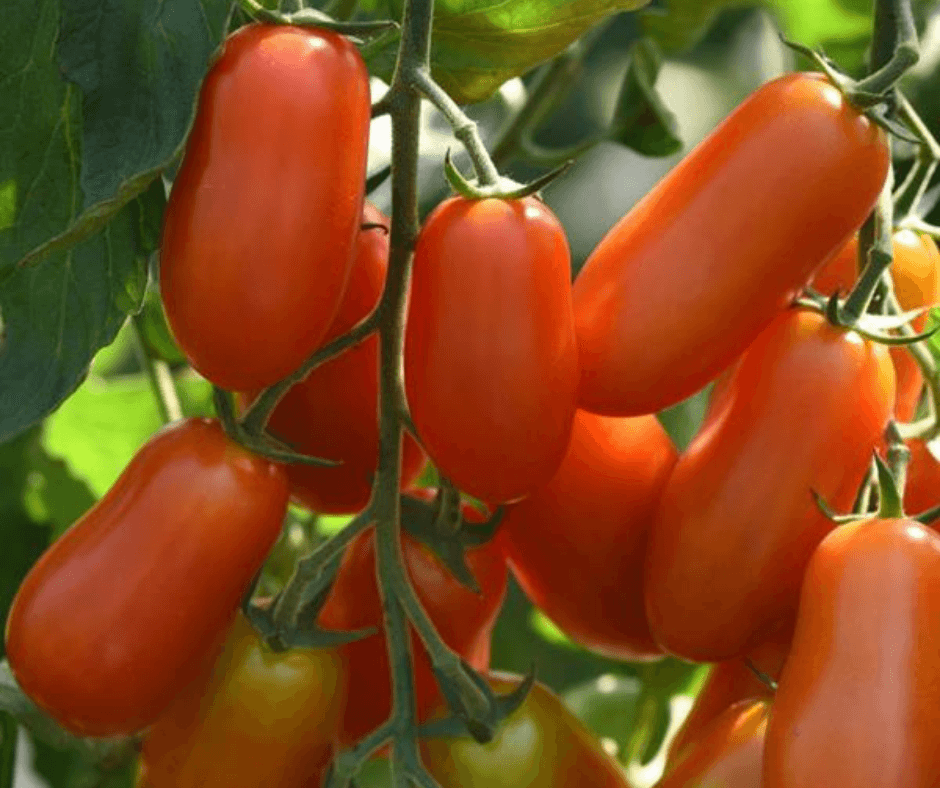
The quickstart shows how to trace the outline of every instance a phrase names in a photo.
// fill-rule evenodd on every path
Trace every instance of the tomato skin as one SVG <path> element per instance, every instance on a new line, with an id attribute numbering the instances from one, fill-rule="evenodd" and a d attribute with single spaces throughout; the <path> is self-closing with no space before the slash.
<path id="1" fill-rule="evenodd" d="M 899 304 L 906 311 L 933 305 L 940 301 L 940 254 L 935 243 L 929 236 L 917 234 L 910 230 L 902 229 L 894 233 L 892 275 Z M 913 420 L 924 383 L 920 369 L 909 350 L 894 346 L 890 351 L 895 368 L 897 383 L 896 417 L 903 422 Z M 854 236 L 836 256 L 816 273 L 812 281 L 813 287 L 827 295 L 838 290 L 844 294 L 849 293 L 857 278 L 858 239 Z M 912 321 L 912 326 L 920 332 L 926 324 L 926 314 Z"/>
<path id="2" fill-rule="evenodd" d="M 562 464 L 550 481 L 519 503 L 509 507 L 498 534 L 513 572 L 528 597 L 576 642 L 603 655 L 622 660 L 655 659 L 663 655 L 650 634 L 644 606 L 642 582 L 648 529 L 667 479 L 678 454 L 656 417 L 615 418 L 577 411 L 571 441 Z"/>
<path id="3" fill-rule="evenodd" d="M 203 83 L 198 111 L 165 213 L 160 262 L 161 291 L 169 324 L 183 352 L 199 372 L 221 388 L 244 391 L 266 387 L 295 370 L 319 345 L 335 315 L 348 277 L 363 201 L 370 110 L 369 75 L 355 46 L 342 36 L 323 30 L 252 24 L 229 36 Z"/>
<path id="4" fill-rule="evenodd" d="M 523 704 L 504 721 L 491 742 L 480 745 L 468 737 L 424 739 L 420 742 L 422 762 L 442 788 L 563 788 L 579 786 L 586 788 L 630 788 L 622 769 L 587 728 L 567 709 L 561 699 L 543 685 L 535 683 Z M 517 686 L 522 679 L 497 673 L 487 679 L 495 691 L 505 694 Z"/>
<path id="5" fill-rule="evenodd" d="M 332 740 L 340 722 L 345 699 L 346 676 L 337 649 L 297 649 L 278 654 L 266 648 L 244 616 L 239 612 L 223 650 L 210 675 L 191 683 L 173 702 L 148 733 L 143 743 L 142 756 L 148 788 L 198 788 L 215 785 L 236 788 L 292 788 L 319 785 L 321 774 L 332 754 Z"/>
<path id="6" fill-rule="evenodd" d="M 795 614 L 802 572 L 815 547 L 834 525 L 818 510 L 811 492 L 815 490 L 837 511 L 849 510 L 894 406 L 894 375 L 887 349 L 829 325 L 820 314 L 792 309 L 778 317 L 748 350 L 728 386 L 727 401 L 680 457 L 664 491 L 650 535 L 646 567 L 646 603 L 652 634 L 665 650 L 691 661 L 719 661 L 737 656 L 766 636 L 772 627 Z"/>
<path id="7" fill-rule="evenodd" d="M 738 703 L 727 709 L 702 731 L 700 738 L 689 744 L 675 765 L 655 788 L 717 788 L 722 785 L 731 788 L 762 788 L 761 765 L 768 719 L 769 705 L 766 700 L 751 700 Z"/>
<path id="8" fill-rule="evenodd" d="M 379 439 L 377 421 L 378 383 L 378 337 L 374 335 L 317 368 L 287 393 L 272 414 L 268 425 L 271 432 L 302 453 L 342 461 L 341 465 L 328 467 L 294 464 L 284 465 L 294 498 L 315 511 L 333 514 L 358 512 L 367 504 L 377 463 Z M 375 228 L 361 231 L 357 237 L 352 271 L 339 310 L 324 339 L 324 344 L 347 332 L 370 313 L 379 301 L 386 276 L 388 249 L 388 232 Z M 402 460 L 402 488 L 410 485 L 427 460 L 412 436 L 404 436 Z M 371 204 L 365 203 L 362 224 L 379 224 L 388 227 L 388 219 Z M 241 399 L 244 404 L 261 392 L 256 391 Z"/>
<path id="9" fill-rule="evenodd" d="M 930 452 L 924 440 L 916 439 L 907 443 L 911 454 L 907 470 L 907 480 L 904 495 L 904 505 L 905 511 L 911 514 L 918 514 L 940 504 L 940 464 Z"/>
<path id="10" fill-rule="evenodd" d="M 427 217 L 417 241 L 405 347 L 405 378 L 412 416 L 425 448 L 442 473 L 464 491 L 490 504 L 519 499 L 547 481 L 558 467 L 566 450 L 574 414 L 579 372 L 571 306 L 569 250 L 563 228 L 548 208 L 535 198 L 510 201 L 491 199 L 473 201 L 458 197 L 444 201 Z"/>
<path id="11" fill-rule="evenodd" d="M 691 745 L 703 737 L 706 731 L 726 710 L 743 701 L 754 699 L 773 700 L 773 691 L 755 675 L 742 657 L 721 662 L 713 666 L 705 683 L 696 697 L 692 709 L 670 744 L 666 764 L 667 772 Z M 749 652 L 747 656 L 755 666 L 774 680 L 778 680 L 792 640 L 792 627 L 784 626 L 777 629 L 772 636 Z"/>
<path id="12" fill-rule="evenodd" d="M 225 636 L 240 599 L 279 534 L 288 499 L 286 479 L 279 468 L 228 440 L 217 421 L 191 418 L 162 429 L 138 452 L 106 495 L 51 546 L 29 572 L 14 600 L 6 626 L 7 656 L 18 682 L 37 704 L 72 732 L 95 736 L 130 734 L 153 722 L 182 687 L 195 676 Z"/>
<path id="13" fill-rule="evenodd" d="M 348 630 L 379 626 L 380 633 L 341 647 L 347 672 L 351 677 L 346 712 L 338 736 L 338 745 L 349 746 L 386 720 L 391 710 L 391 692 L 386 641 L 382 626 L 382 608 L 375 576 L 374 536 L 371 529 L 358 536 L 348 547 L 329 597 L 320 615 L 319 624 L 325 629 Z M 462 656 L 478 671 L 489 668 L 490 638 L 506 591 L 507 573 L 504 556 L 493 542 L 467 552 L 467 564 L 482 590 L 479 596 L 460 584 L 427 548 L 403 532 L 402 547 L 408 572 L 419 598 L 445 643 Z M 412 647 L 419 718 L 424 719 L 441 697 L 427 654 L 417 635 L 412 632 Z M 465 505 L 462 511 L 467 522 L 480 522 L 482 518 L 477 511 Z"/>
<path id="14" fill-rule="evenodd" d="M 578 407 L 610 415 L 636 415 L 658 411 L 694 393 L 731 363 L 788 304 L 814 271 L 841 247 L 871 211 L 886 176 L 890 157 L 883 132 L 845 103 L 840 93 L 820 75 L 795 73 L 761 86 L 616 224 L 594 250 L 574 283 L 573 294 L 582 376 Z"/>
<path id="15" fill-rule="evenodd" d="M 768 730 L 764 764 L 765 788 L 816 788 L 823 785 L 850 788 L 933 788 L 940 783 L 940 646 L 940 537 L 925 526 L 907 519 L 875 520 L 840 526 L 821 543 L 806 570 L 791 653 L 783 670 Z"/>

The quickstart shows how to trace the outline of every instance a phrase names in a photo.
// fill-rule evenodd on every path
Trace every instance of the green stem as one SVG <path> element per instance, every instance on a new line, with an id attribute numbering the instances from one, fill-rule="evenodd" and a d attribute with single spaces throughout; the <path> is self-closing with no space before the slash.
<path id="1" fill-rule="evenodd" d="M 499 185 L 500 175 L 480 137 L 477 124 L 468 117 L 446 92 L 431 78 L 430 71 L 426 68 L 417 68 L 412 73 L 413 84 L 444 116 L 451 127 L 454 135 L 463 145 L 470 156 L 480 185 L 489 186 Z"/>
<path id="2" fill-rule="evenodd" d="M 887 464 L 890 469 L 900 501 L 903 501 L 907 477 L 907 471 L 910 458 L 910 451 L 898 429 L 898 425 L 892 419 L 885 432 L 885 436 L 887 443 Z"/>
<path id="3" fill-rule="evenodd" d="M 859 87 L 873 93 L 885 92 L 876 88 L 882 83 L 879 75 L 885 74 L 887 69 L 894 68 L 898 61 L 899 53 L 902 59 L 909 58 L 909 54 L 900 53 L 913 51 L 916 63 L 917 43 L 917 34 L 910 0 L 876 0 L 874 6 L 873 34 L 870 52 L 870 76 L 860 83 Z M 866 82 L 875 86 L 862 88 Z M 894 85 L 893 80 L 887 87 Z"/>
<path id="4" fill-rule="evenodd" d="M 169 366 L 162 359 L 154 359 L 147 351 L 143 338 L 142 330 L 139 316 L 135 315 L 131 317 L 131 331 L 133 336 L 135 349 L 141 368 L 147 376 L 161 420 L 164 424 L 181 419 L 183 414 L 179 397 Z"/>

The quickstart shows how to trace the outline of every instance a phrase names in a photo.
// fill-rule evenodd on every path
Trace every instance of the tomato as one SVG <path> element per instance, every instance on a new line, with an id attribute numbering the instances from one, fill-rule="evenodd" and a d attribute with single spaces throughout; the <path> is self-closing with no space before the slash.
<path id="1" fill-rule="evenodd" d="M 885 179 L 890 157 L 883 132 L 848 105 L 838 90 L 820 75 L 796 73 L 769 82 L 755 92 L 619 221 L 594 250 L 574 283 L 573 296 L 582 375 L 579 407 L 610 415 L 636 415 L 660 410 L 692 394 L 730 364 L 792 299 L 816 268 L 836 252 L 869 214 Z"/>
<path id="2" fill-rule="evenodd" d="M 940 784 L 940 650 L 940 536 L 915 521 L 903 519 L 876 519 L 839 527 L 820 544 L 805 572 L 792 650 L 782 674 L 768 730 L 764 766 L 764 788 L 816 788 L 823 785 L 844 788 L 934 788 Z"/>
<path id="3" fill-rule="evenodd" d="M 930 236 L 916 234 L 909 230 L 898 230 L 893 237 L 893 256 L 892 273 L 897 299 L 903 310 L 912 310 L 932 305 L 940 301 L 940 252 Z M 896 416 L 900 421 L 910 421 L 914 417 L 923 386 L 923 379 L 920 369 L 909 350 L 898 347 L 890 350 L 897 377 L 897 393 Z M 849 292 L 857 278 L 858 239 L 854 237 L 832 260 L 816 273 L 812 282 L 813 287 L 826 295 L 838 290 L 844 293 Z M 925 315 L 916 319 L 912 324 L 917 331 L 923 330 L 927 319 Z"/>
<path id="4" fill-rule="evenodd" d="M 143 743 L 142 756 L 147 788 L 199 788 L 224 785 L 230 788 L 299 788 L 319 786 L 322 772 L 332 754 L 332 742 L 343 712 L 346 678 L 337 649 L 299 649 L 277 654 L 266 648 L 243 615 L 238 614 L 222 653 L 209 676 L 193 682 L 177 697 L 149 731 Z"/>
<path id="5" fill-rule="evenodd" d="M 417 240 L 405 348 L 405 378 L 412 416 L 423 445 L 440 471 L 464 491 L 492 505 L 519 498 L 548 481 L 560 464 L 568 443 L 574 412 L 579 372 L 570 297 L 570 265 L 567 241 L 558 219 L 536 198 L 510 201 L 495 199 L 473 201 L 457 197 L 442 202 L 427 218 Z"/>
<path id="6" fill-rule="evenodd" d="M 907 444 L 911 454 L 907 470 L 907 477 L 904 498 L 904 509 L 911 514 L 917 514 L 940 504 L 940 464 L 927 447 L 926 443 L 922 440 L 910 440 Z"/>
<path id="7" fill-rule="evenodd" d="M 679 460 L 665 488 L 650 535 L 646 567 L 646 603 L 652 634 L 672 654 L 694 661 L 718 661 L 734 657 L 761 640 L 779 620 L 795 614 L 802 572 L 813 550 L 834 525 L 816 507 L 813 490 L 838 511 L 849 511 L 892 410 L 895 396 L 894 375 L 887 349 L 830 324 L 818 313 L 791 309 L 777 317 L 746 352 L 728 387 L 726 404 L 695 438 Z"/>
<path id="8" fill-rule="evenodd" d="M 727 709 L 702 731 L 700 737 L 688 745 L 674 765 L 655 788 L 762 788 L 761 767 L 769 706 L 766 701 L 752 700 L 738 703 Z M 827 747 L 824 739 L 816 742 L 817 746 Z"/>
<path id="9" fill-rule="evenodd" d="M 613 418 L 577 411 L 567 453 L 554 477 L 522 502 L 508 508 L 499 535 L 516 578 L 530 599 L 575 641 L 605 656 L 629 661 L 661 657 L 662 653 L 651 638 L 644 608 L 642 578 L 648 529 L 662 490 L 677 457 L 675 448 L 655 417 Z"/>
<path id="10" fill-rule="evenodd" d="M 587 728 L 567 709 L 561 699 L 540 683 L 535 683 L 522 705 L 505 720 L 490 743 L 480 744 L 467 737 L 423 739 L 421 743 L 422 762 L 442 788 L 550 788 L 630 788 L 622 769 Z M 521 679 L 498 673 L 488 679 L 495 692 L 506 693 L 516 687 Z"/>
<path id="11" fill-rule="evenodd" d="M 427 548 L 403 532 L 402 547 L 408 572 L 417 594 L 444 642 L 458 653 L 476 670 L 485 670 L 489 667 L 490 639 L 506 590 L 507 571 L 502 553 L 493 542 L 467 552 L 466 561 L 481 590 L 480 596 L 460 584 Z M 346 712 L 338 738 L 341 746 L 349 746 L 383 722 L 391 712 L 391 692 L 385 633 L 380 633 L 344 646 L 342 652 L 348 673 L 351 677 Z M 373 532 L 369 530 L 360 535 L 348 548 L 330 594 L 319 618 L 319 625 L 327 629 L 346 630 L 382 626 L 382 607 L 376 582 Z M 416 634 L 412 633 L 415 679 L 419 717 L 424 719 L 441 697 L 427 653 Z M 466 521 L 478 522 L 482 519 L 478 512 L 465 504 L 463 511 Z"/>
<path id="12" fill-rule="evenodd" d="M 27 575 L 14 600 L 6 626 L 7 659 L 22 689 L 42 708 L 72 732 L 96 736 L 133 733 L 154 721 L 181 688 L 192 679 L 221 643 L 242 596 L 280 532 L 288 498 L 286 479 L 279 468 L 228 440 L 217 421 L 191 418 L 162 429 L 138 452 L 106 495 L 47 550 Z"/>
<path id="13" fill-rule="evenodd" d="M 199 372 L 222 388 L 247 391 L 266 387 L 293 371 L 317 348 L 336 314 L 347 280 L 362 209 L 370 112 L 369 75 L 355 46 L 342 36 L 325 30 L 256 24 L 244 27 L 228 38 L 203 82 L 196 117 L 165 213 L 160 262 L 161 291 L 169 324 L 183 352 Z"/>
<path id="14" fill-rule="evenodd" d="M 699 740 L 707 729 L 722 713 L 739 702 L 751 699 L 773 699 L 773 691 L 760 680 L 741 657 L 718 663 L 711 668 L 707 679 L 695 699 L 693 707 L 670 744 L 667 756 L 667 771 L 692 743 Z M 749 652 L 748 657 L 755 666 L 773 679 L 777 680 L 787 655 L 792 637 L 792 627 L 784 626 L 777 629 L 770 638 Z"/>
<path id="15" fill-rule="evenodd" d="M 294 464 L 285 466 L 293 496 L 309 508 L 322 513 L 351 513 L 361 510 L 368 502 L 377 461 L 379 442 L 377 420 L 378 383 L 378 336 L 373 336 L 317 368 L 300 383 L 293 386 L 274 411 L 269 421 L 269 430 L 297 450 L 310 455 L 343 461 L 341 465 L 329 467 Z M 327 333 L 325 341 L 329 341 L 347 332 L 370 313 L 379 300 L 385 279 L 388 254 L 388 236 L 386 231 L 374 227 L 359 233 L 351 276 L 338 313 Z M 409 486 L 425 463 L 424 453 L 410 435 L 404 437 L 402 461 L 402 487 Z M 366 204 L 362 219 L 364 224 L 388 226 L 388 219 L 370 204 Z"/>

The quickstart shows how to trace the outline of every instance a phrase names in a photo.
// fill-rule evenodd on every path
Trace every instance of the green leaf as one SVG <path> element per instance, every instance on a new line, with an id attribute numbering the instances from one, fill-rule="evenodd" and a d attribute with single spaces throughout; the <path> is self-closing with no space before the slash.
<path id="1" fill-rule="evenodd" d="M 530 621 L 532 629 L 546 641 L 555 644 L 574 649 L 581 649 L 578 645 L 569 639 L 565 633 L 541 611 L 534 607 L 531 612 Z"/>
<path id="2" fill-rule="evenodd" d="M 31 471 L 28 476 L 24 497 L 25 509 L 35 522 L 52 526 L 51 539 L 56 538 L 86 512 L 95 503 L 96 498 L 85 482 L 73 475 L 67 463 L 46 453 L 38 440 L 29 457 Z"/>
<path id="3" fill-rule="evenodd" d="M 646 38 L 634 43 L 628 56 L 628 65 L 616 106 L 612 127 L 611 139 L 646 156 L 667 156 L 677 152 L 682 146 L 675 115 L 665 106 L 655 89 L 656 79 L 662 63 L 662 55 L 654 39 Z"/>
<path id="4" fill-rule="evenodd" d="M 442 87 L 460 104 L 479 102 L 489 97 L 506 81 L 557 55 L 583 33 L 614 13 L 634 10 L 646 5 L 649 0 L 438 0 L 435 4 L 431 54 L 432 74 Z M 372 71 L 388 81 L 392 73 L 397 46 L 397 36 L 389 36 L 362 50 Z M 394 2 L 395 15 L 400 16 L 401 3 Z"/>
<path id="5" fill-rule="evenodd" d="M 197 93 L 209 59 L 225 35 L 231 0 L 63 0 L 58 52 L 59 64 L 66 79 L 81 87 L 83 99 L 81 188 L 86 209 L 114 200 L 119 202 L 139 192 L 143 181 L 149 183 L 176 156 L 191 122 Z"/>
<path id="6" fill-rule="evenodd" d="M 0 788 L 13 788 L 15 775 L 18 725 L 8 713 L 0 713 Z"/>
<path id="7" fill-rule="evenodd" d="M 617 745 L 618 755 L 623 756 L 628 750 L 629 743 L 634 733 L 638 717 L 642 683 L 635 677 L 606 674 L 572 688 L 565 693 L 564 700 L 568 706 L 598 737 L 611 740 Z"/>
<path id="8" fill-rule="evenodd" d="M 664 0 L 665 9 L 657 9 L 641 14 L 642 27 L 646 34 L 656 40 L 665 52 L 670 53 L 689 49 L 701 40 L 708 31 L 720 12 L 725 8 L 758 5 L 760 0 Z"/>
<path id="9" fill-rule="evenodd" d="M 136 452 L 162 424 L 150 385 L 142 374 L 109 380 L 91 376 L 48 421 L 42 445 L 50 454 L 64 459 L 75 474 L 86 483 L 98 498 L 106 492 Z M 177 382 L 185 416 L 211 413 L 211 386 L 205 380 L 193 374 L 178 378 Z"/>

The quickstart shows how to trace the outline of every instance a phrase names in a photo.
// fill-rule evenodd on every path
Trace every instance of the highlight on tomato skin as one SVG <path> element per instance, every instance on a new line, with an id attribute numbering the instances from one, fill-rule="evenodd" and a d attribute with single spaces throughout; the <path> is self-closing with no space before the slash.
<path id="1" fill-rule="evenodd" d="M 764 762 L 764 788 L 815 788 L 819 786 L 933 788 L 940 783 L 940 634 L 940 536 L 927 527 L 906 518 L 874 519 L 839 526 L 820 544 L 809 563 L 804 576 L 792 649 L 782 672 L 768 729 Z"/>
<path id="2" fill-rule="evenodd" d="M 204 80 L 194 122 L 166 209 L 161 243 L 160 286 L 168 322 L 178 344 L 192 365 L 214 384 L 236 392 L 264 388 L 294 371 L 320 344 L 337 311 L 348 277 L 363 204 L 370 115 L 369 73 L 355 46 L 341 35 L 325 30 L 282 25 L 249 24 L 228 37 Z"/>
<path id="3" fill-rule="evenodd" d="M 689 742 L 655 788 L 716 788 L 721 785 L 730 788 L 763 788 L 762 773 L 762 762 L 770 705 L 768 699 L 752 699 L 739 702 L 728 708 L 701 731 L 700 736 Z"/>
<path id="4" fill-rule="evenodd" d="M 902 309 L 907 312 L 940 303 L 940 252 L 932 238 L 906 229 L 895 231 L 893 238 L 893 259 L 891 271 L 896 296 Z M 920 369 L 909 349 L 902 347 L 891 347 L 890 352 L 895 369 L 897 384 L 896 418 L 900 421 L 913 421 L 924 384 L 924 380 Z M 858 239 L 854 236 L 837 255 L 814 274 L 810 284 L 827 296 L 837 291 L 848 294 L 858 277 Z M 926 327 L 927 315 L 922 315 L 910 323 L 915 330 L 921 331 Z"/>
<path id="5" fill-rule="evenodd" d="M 440 472 L 463 491 L 491 505 L 520 499 L 548 480 L 559 467 L 568 444 L 575 408 L 579 371 L 571 302 L 570 257 L 564 229 L 549 208 L 533 197 L 517 200 L 453 198 L 443 201 L 426 219 L 417 238 L 404 351 L 405 384 L 411 415 L 423 445 Z"/>
<path id="6" fill-rule="evenodd" d="M 573 640 L 598 654 L 628 661 L 655 659 L 664 656 L 650 634 L 645 611 L 642 581 L 648 531 L 666 481 L 677 459 L 676 449 L 654 415 L 629 418 L 606 417 L 579 410 L 576 414 L 567 453 L 554 477 L 524 500 L 507 508 L 498 537 L 514 574 L 528 597 Z"/>
<path id="7" fill-rule="evenodd" d="M 222 651 L 208 675 L 200 676 L 181 691 L 145 736 L 142 747 L 140 788 L 203 788 L 210 785 L 231 788 L 300 788 L 318 786 L 333 753 L 333 741 L 345 704 L 347 676 L 337 649 L 294 649 L 278 654 L 267 648 L 241 612 L 236 617 Z"/>
<path id="8" fill-rule="evenodd" d="M 795 614 L 803 571 L 815 547 L 835 525 L 820 512 L 812 494 L 814 490 L 837 511 L 849 511 L 892 412 L 895 398 L 893 368 L 886 348 L 830 324 L 816 312 L 794 309 L 779 315 L 748 350 L 727 386 L 724 403 L 681 455 L 667 483 L 650 532 L 645 571 L 646 608 L 654 639 L 670 653 L 691 661 L 715 662 L 738 656 L 764 639 L 775 625 Z"/>
<path id="9" fill-rule="evenodd" d="M 341 647 L 345 668 L 354 679 L 350 683 L 346 711 L 336 739 L 340 746 L 349 747 L 384 721 L 391 710 L 391 690 L 386 640 L 382 627 L 382 608 L 375 576 L 375 549 L 373 532 L 369 528 L 348 545 L 334 583 L 318 620 L 318 625 L 325 629 L 345 631 L 369 627 L 380 627 L 379 633 Z M 479 595 L 459 583 L 428 548 L 402 530 L 402 548 L 406 567 L 418 597 L 445 643 L 480 672 L 489 669 L 491 636 L 506 593 L 508 573 L 503 553 L 493 541 L 467 551 L 466 561 L 481 590 Z M 424 720 L 441 697 L 428 655 L 417 635 L 412 631 L 412 647 L 418 716 Z M 465 503 L 462 508 L 466 522 L 482 522 L 483 516 Z M 409 494 L 428 499 L 434 492 L 411 490 Z"/>
<path id="10" fill-rule="evenodd" d="M 442 788 L 489 788 L 493 786 L 525 786 L 529 788 L 565 788 L 570 785 L 594 788 L 631 788 L 620 764 L 605 751 L 600 742 L 572 713 L 552 691 L 536 681 L 520 707 L 505 720 L 490 743 L 479 744 L 468 737 L 423 739 L 420 743 L 422 762 Z M 522 678 L 494 672 L 486 678 L 496 693 L 507 693 L 519 685 Z M 441 716 L 447 713 L 446 708 L 438 708 L 433 716 Z"/>
<path id="11" fill-rule="evenodd" d="M 761 86 L 624 216 L 595 248 L 573 284 L 573 298 L 582 376 L 578 406 L 597 413 L 625 416 L 656 412 L 693 394 L 733 362 L 805 284 L 812 272 L 840 249 L 867 217 L 884 183 L 890 159 L 884 132 L 848 105 L 838 90 L 819 74 L 794 73 Z"/>
<path id="12" fill-rule="evenodd" d="M 230 441 L 216 420 L 190 419 L 172 424 L 155 434 L 137 453 L 105 496 L 51 545 L 27 575 L 15 596 L 6 625 L 6 652 L 14 677 L 34 702 L 68 730 L 86 736 L 127 735 L 152 724 L 176 694 L 213 658 L 226 634 L 242 596 L 279 535 L 288 502 L 287 481 L 281 469 Z"/>
<path id="13" fill-rule="evenodd" d="M 378 457 L 379 439 L 377 418 L 378 396 L 378 337 L 373 335 L 317 368 L 291 388 L 272 413 L 268 425 L 269 431 L 297 451 L 308 455 L 341 461 L 340 465 L 329 467 L 298 464 L 284 464 L 293 497 L 307 507 L 319 513 L 342 514 L 358 512 L 368 504 Z M 388 218 L 367 202 L 362 213 L 362 225 L 381 225 L 361 230 L 357 236 L 351 274 L 337 314 L 326 334 L 324 344 L 348 332 L 374 309 L 382 293 L 387 269 L 388 247 Z M 426 456 L 412 436 L 406 433 L 403 439 L 401 474 L 401 487 L 406 488 L 413 482 L 426 462 Z M 261 391 L 238 397 L 242 408 Z"/>

